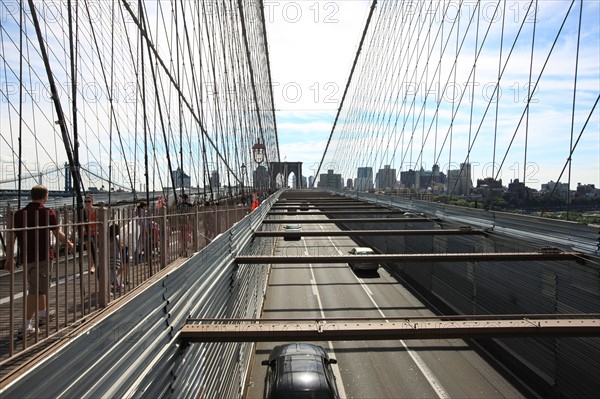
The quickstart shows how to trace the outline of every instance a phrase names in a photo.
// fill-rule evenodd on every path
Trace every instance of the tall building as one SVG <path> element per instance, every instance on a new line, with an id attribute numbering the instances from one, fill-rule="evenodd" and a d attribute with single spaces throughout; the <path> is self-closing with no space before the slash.
<path id="1" fill-rule="evenodd" d="M 312 175 L 308 177 L 308 188 L 312 188 L 314 183 L 314 175 L 313 177 Z"/>
<path id="2" fill-rule="evenodd" d="M 390 168 L 390 165 L 384 165 L 384 168 L 379 170 L 376 176 L 376 188 L 383 189 L 383 190 L 388 189 L 394 189 L 396 186 L 396 169 Z"/>
<path id="3" fill-rule="evenodd" d="M 357 171 L 357 176 L 355 184 L 355 191 L 368 191 L 373 189 L 373 171 L 372 167 L 359 167 Z"/>
<path id="4" fill-rule="evenodd" d="M 448 193 L 452 195 L 466 195 L 470 194 L 473 187 L 471 176 L 471 167 L 470 163 L 460 163 L 460 169 L 448 171 Z"/>
<path id="5" fill-rule="evenodd" d="M 511 203 L 518 206 L 522 205 L 524 201 L 529 201 L 531 198 L 531 193 L 529 188 L 525 186 L 526 185 L 518 180 L 520 179 L 514 179 L 508 186 L 506 193 L 506 199 Z"/>
<path id="6" fill-rule="evenodd" d="M 553 197 L 557 197 L 564 201 L 566 201 L 569 197 L 570 191 L 568 183 L 563 183 L 551 181 L 545 184 L 542 184 L 541 188 L 540 193 L 545 194 L 552 194 Z"/>
<path id="7" fill-rule="evenodd" d="M 346 188 L 351 189 L 353 189 L 353 180 L 350 178 L 348 178 L 346 182 Z"/>
<path id="8" fill-rule="evenodd" d="M 439 187 L 442 184 L 446 183 L 446 175 L 442 172 L 440 172 L 440 168 L 438 164 L 433 164 L 431 171 L 427 171 L 422 168 L 419 172 L 420 176 L 420 187 L 424 189 Z"/>
<path id="9" fill-rule="evenodd" d="M 220 181 L 219 173 L 217 170 L 213 170 L 211 173 L 210 180 L 210 186 L 212 189 L 216 189 L 220 187 L 221 186 Z"/>
<path id="10" fill-rule="evenodd" d="M 179 188 L 182 187 L 187 188 L 191 187 L 191 181 L 190 177 L 186 174 L 185 174 L 181 168 L 179 168 L 175 171 L 171 171 L 174 182 L 175 186 L 175 188 Z"/>
<path id="11" fill-rule="evenodd" d="M 300 188 L 306 188 L 306 176 L 302 176 L 302 180 L 300 180 L 301 186 L 300 184 Z M 294 186 L 292 187 L 298 187 L 298 184 L 296 184 L 298 179 L 298 176 L 294 175 L 292 178 L 292 179 Z"/>
<path id="12" fill-rule="evenodd" d="M 320 174 L 319 177 L 318 188 L 328 188 L 332 189 L 341 190 L 342 186 L 343 186 L 341 174 L 334 174 L 332 170 L 328 170 L 326 174 Z"/>
<path id="13" fill-rule="evenodd" d="M 600 195 L 600 189 L 596 189 L 594 184 L 584 184 L 578 183 L 577 186 L 576 191 L 576 195 L 582 197 L 584 196 L 589 197 L 593 197 L 599 195 Z"/>
<path id="14" fill-rule="evenodd" d="M 416 171 L 411 169 L 405 172 L 400 172 L 400 182 L 403 184 L 405 188 L 416 189 L 421 188 L 420 184 L 421 182 L 420 175 L 421 177 L 420 171 Z"/>

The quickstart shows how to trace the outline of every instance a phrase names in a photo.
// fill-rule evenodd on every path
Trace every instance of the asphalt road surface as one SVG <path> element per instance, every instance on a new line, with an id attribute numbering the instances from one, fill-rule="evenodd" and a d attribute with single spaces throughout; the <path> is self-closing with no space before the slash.
<path id="1" fill-rule="evenodd" d="M 519 388 L 508 374 L 494 367 L 472 347 L 463 340 L 399 340 L 377 341 L 357 341 L 315 342 L 325 348 L 339 362 L 333 366 L 341 396 L 349 398 L 517 398 L 532 395 Z M 262 318 L 363 317 L 428 316 L 434 313 L 382 267 L 376 272 L 354 272 L 345 264 L 308 264 L 304 265 L 272 265 Z M 277 240 L 276 255 L 329 254 L 345 254 L 357 244 L 348 237 L 310 237 L 297 241 Z M 262 398 L 264 393 L 264 380 L 267 368 L 259 363 L 268 358 L 271 348 L 282 343 L 258 343 L 246 392 L 247 398 Z M 338 230 L 333 224 L 305 224 L 302 230 Z M 319 219 L 325 216 L 312 216 Z"/>

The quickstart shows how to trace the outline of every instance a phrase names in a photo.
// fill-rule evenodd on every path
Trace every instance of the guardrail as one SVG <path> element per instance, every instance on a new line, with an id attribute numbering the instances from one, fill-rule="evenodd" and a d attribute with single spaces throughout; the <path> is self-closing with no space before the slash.
<path id="1" fill-rule="evenodd" d="M 503 212 L 489 211 L 418 200 L 408 199 L 399 197 L 379 195 L 365 192 L 338 192 L 340 195 L 385 206 L 404 209 L 416 213 L 424 213 L 430 217 L 434 217 L 459 224 L 466 224 L 513 237 L 539 243 L 543 245 L 553 245 L 570 250 L 593 254 L 600 254 L 600 227 L 580 224 L 575 222 L 564 221 L 525 215 L 520 215 Z"/>

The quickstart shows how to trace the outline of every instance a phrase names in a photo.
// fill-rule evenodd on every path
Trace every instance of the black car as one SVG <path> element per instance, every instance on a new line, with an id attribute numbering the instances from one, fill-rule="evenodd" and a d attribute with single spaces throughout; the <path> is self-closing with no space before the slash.
<path id="1" fill-rule="evenodd" d="M 321 346 L 305 343 L 293 343 L 274 347 L 268 359 L 261 363 L 268 366 L 265 382 L 265 398 L 271 399 L 284 398 L 309 398 L 313 399 L 328 398 L 339 398 L 336 380 L 331 365 L 338 362 L 334 359 L 330 359 L 327 353 Z"/>

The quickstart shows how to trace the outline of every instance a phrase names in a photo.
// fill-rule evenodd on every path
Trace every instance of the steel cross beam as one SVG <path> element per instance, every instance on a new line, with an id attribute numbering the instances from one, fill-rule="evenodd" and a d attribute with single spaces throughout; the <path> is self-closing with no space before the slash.
<path id="1" fill-rule="evenodd" d="M 364 322 L 275 322 L 263 321 L 259 323 L 217 324 L 186 324 L 181 328 L 180 337 L 185 342 L 270 342 L 293 341 L 324 341 L 414 339 L 452 339 L 495 338 L 579 336 L 600 337 L 600 319 L 574 318 L 572 319 L 522 319 L 500 320 L 496 319 L 452 321 L 436 320 L 410 320 L 387 322 L 382 321 Z"/>
<path id="2" fill-rule="evenodd" d="M 341 201 L 331 201 L 333 200 L 326 201 L 312 200 L 308 201 L 298 200 L 288 200 L 282 201 L 280 200 L 273 205 L 274 206 L 297 205 L 312 205 L 316 206 L 323 205 L 342 205 L 359 204 L 363 204 L 376 205 L 372 203 L 367 203 L 360 201 L 353 200 Z"/>
<path id="3" fill-rule="evenodd" d="M 290 223 L 290 222 L 307 224 L 308 223 L 379 223 L 403 223 L 426 222 L 439 221 L 438 217 L 429 219 L 423 218 L 347 218 L 343 219 L 339 219 L 266 219 L 261 222 L 264 224 L 273 224 Z M 299 214 L 303 215 L 301 211 L 293 214 Z M 290 212 L 288 215 L 292 215 Z"/>
<path id="4" fill-rule="evenodd" d="M 408 254 L 391 254 L 357 255 L 315 256 L 271 256 L 265 255 L 237 256 L 236 259 L 237 264 L 321 264 L 344 263 L 377 263 L 400 262 L 412 262 L 416 261 L 437 262 L 445 261 L 449 262 L 462 261 L 469 261 L 473 262 L 482 261 L 537 261 L 560 260 L 575 260 L 580 261 L 586 258 L 584 254 L 575 252 L 528 252 L 512 253 L 430 253 Z"/>
<path id="5" fill-rule="evenodd" d="M 383 209 L 382 206 L 369 204 L 360 204 L 356 204 L 348 205 L 324 205 L 302 204 L 297 205 L 295 204 L 287 204 L 283 206 L 277 205 L 273 205 L 271 209 L 278 209 L 297 208 L 302 207 L 307 208 L 311 207 L 313 209 L 325 209 L 329 210 L 334 209 L 349 209 L 353 210 L 360 209 Z"/>
<path id="6" fill-rule="evenodd" d="M 314 237 L 343 236 L 406 236 L 429 235 L 486 235 L 486 232 L 482 230 L 440 229 L 428 229 L 426 230 L 350 230 L 328 231 L 304 231 L 298 232 L 276 231 L 257 231 L 254 233 L 255 237 L 299 237 L 297 236 Z"/>
<path id="7" fill-rule="evenodd" d="M 290 209 L 296 209 L 305 215 L 318 215 L 341 214 L 391 214 L 402 214 L 406 212 L 401 210 L 368 210 L 362 211 L 358 209 L 350 210 L 340 210 L 322 211 L 314 212 L 315 208 L 310 208 L 310 211 L 297 208 L 287 208 Z M 271 211 L 266 214 L 269 215 L 286 215 L 290 213 L 287 211 Z M 279 209 L 285 209 L 283 208 L 276 208 Z"/>

